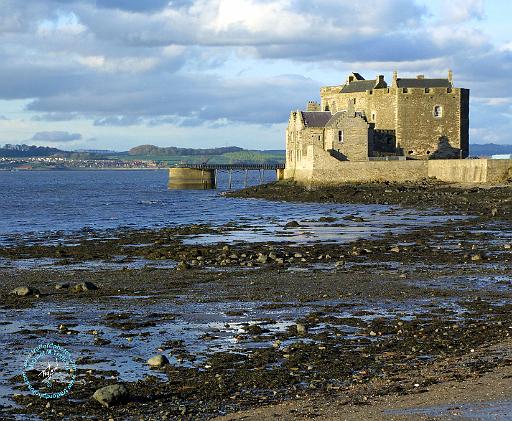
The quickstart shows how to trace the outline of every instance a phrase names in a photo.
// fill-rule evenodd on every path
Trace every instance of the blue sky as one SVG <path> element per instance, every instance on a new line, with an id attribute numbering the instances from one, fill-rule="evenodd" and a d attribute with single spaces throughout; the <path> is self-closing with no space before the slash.
<path id="1" fill-rule="evenodd" d="M 308 99 L 318 99 L 320 86 L 343 83 L 350 71 L 358 71 L 368 78 L 383 73 L 389 81 L 394 68 L 404 77 L 423 73 L 428 77 L 443 77 L 453 68 L 456 86 L 471 89 L 471 142 L 512 144 L 512 37 L 507 18 L 512 14 L 512 5 L 508 1 L 488 0 L 415 1 L 407 0 L 368 0 L 364 2 L 336 0 L 0 0 L 0 143 L 24 143 L 53 146 L 69 149 L 126 149 L 141 144 L 190 147 L 209 147 L 234 145 L 257 149 L 284 149 L 284 132 L 289 111 L 303 108 Z"/>

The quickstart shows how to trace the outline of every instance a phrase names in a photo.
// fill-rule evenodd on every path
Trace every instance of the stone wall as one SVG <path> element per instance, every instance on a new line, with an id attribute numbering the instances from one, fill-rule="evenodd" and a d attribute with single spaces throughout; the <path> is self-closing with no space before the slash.
<path id="1" fill-rule="evenodd" d="M 433 177 L 441 181 L 467 183 L 497 183 L 502 182 L 512 177 L 512 160 L 473 159 L 466 160 L 429 160 L 428 173 L 428 177 Z"/>
<path id="2" fill-rule="evenodd" d="M 405 155 L 420 159 L 434 158 L 438 159 L 451 158 L 460 158 L 460 150 L 463 146 L 461 140 L 461 110 L 462 94 L 461 89 L 454 88 L 450 91 L 444 88 L 432 88 L 428 90 L 418 88 L 403 90 L 397 88 L 397 119 L 396 132 L 397 146 L 401 148 Z M 440 116 L 435 117 L 435 107 L 439 107 Z"/>
<path id="3" fill-rule="evenodd" d="M 368 123 L 362 118 L 354 114 L 353 108 L 345 113 L 339 113 L 333 116 L 333 121 L 326 126 L 325 133 L 325 147 L 322 149 L 329 149 L 335 154 L 338 160 L 349 161 L 368 161 L 369 152 L 369 148 L 372 142 L 372 136 L 373 132 L 370 131 Z"/>
<path id="4" fill-rule="evenodd" d="M 365 162 L 345 161 L 339 161 L 322 148 L 313 145 L 308 147 L 307 157 L 300 167 L 286 168 L 284 175 L 286 179 L 291 179 L 307 185 L 335 185 L 346 182 L 358 182 L 387 181 L 396 182 L 419 181 L 428 177 L 435 178 L 441 181 L 463 183 L 497 183 L 502 182 L 512 177 L 512 160 L 491 160 L 487 159 L 469 160 L 418 160 L 396 161 L 369 161 Z"/>
<path id="5" fill-rule="evenodd" d="M 360 162 L 350 161 L 342 162 L 333 157 L 323 149 L 312 146 L 308 151 L 307 166 L 299 171 L 295 171 L 294 177 L 290 177 L 292 172 L 285 173 L 285 178 L 292 178 L 296 181 L 309 185 L 334 185 L 345 182 L 360 182 L 383 181 L 391 180 L 400 182 L 413 181 L 418 181 L 427 177 L 428 171 L 428 161 L 372 161 Z"/>

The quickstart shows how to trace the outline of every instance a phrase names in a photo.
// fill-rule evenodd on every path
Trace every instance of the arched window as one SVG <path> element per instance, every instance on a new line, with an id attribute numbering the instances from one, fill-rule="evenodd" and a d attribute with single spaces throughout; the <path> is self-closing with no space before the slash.
<path id="1" fill-rule="evenodd" d="M 442 106 L 438 105 L 437 105 L 435 106 L 434 107 L 433 114 L 435 118 L 441 118 L 443 115 L 443 110 Z"/>

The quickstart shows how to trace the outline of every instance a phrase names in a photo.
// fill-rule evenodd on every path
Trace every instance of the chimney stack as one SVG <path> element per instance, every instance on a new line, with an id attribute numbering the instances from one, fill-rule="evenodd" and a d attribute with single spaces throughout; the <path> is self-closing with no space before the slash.
<path id="1" fill-rule="evenodd" d="M 448 80 L 452 86 L 453 88 L 453 73 L 451 69 L 449 70 L 448 71 Z"/>
<path id="2" fill-rule="evenodd" d="M 376 82 L 374 88 L 385 88 L 387 87 L 387 83 L 385 82 L 384 77 L 383 75 L 377 75 L 376 80 Z"/>

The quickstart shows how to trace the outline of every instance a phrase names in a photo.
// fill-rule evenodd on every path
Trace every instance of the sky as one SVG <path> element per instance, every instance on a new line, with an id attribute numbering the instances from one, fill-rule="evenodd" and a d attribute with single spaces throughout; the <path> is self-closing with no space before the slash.
<path id="1" fill-rule="evenodd" d="M 235 145 L 251 149 L 284 149 L 284 133 L 290 110 L 304 109 L 307 100 L 319 100 L 320 86 L 343 84 L 349 72 L 357 71 L 370 80 L 382 73 L 389 82 L 394 69 L 403 77 L 424 74 L 428 77 L 446 77 L 449 68 L 453 70 L 455 86 L 471 89 L 470 138 L 472 143 L 512 144 L 512 33 L 507 19 L 512 13 L 512 2 L 501 0 L 367 0 L 363 2 L 346 0 L 0 0 L 0 143 L 23 143 L 57 147 L 69 150 L 92 149 L 126 150 L 141 144 L 205 148 Z"/>

